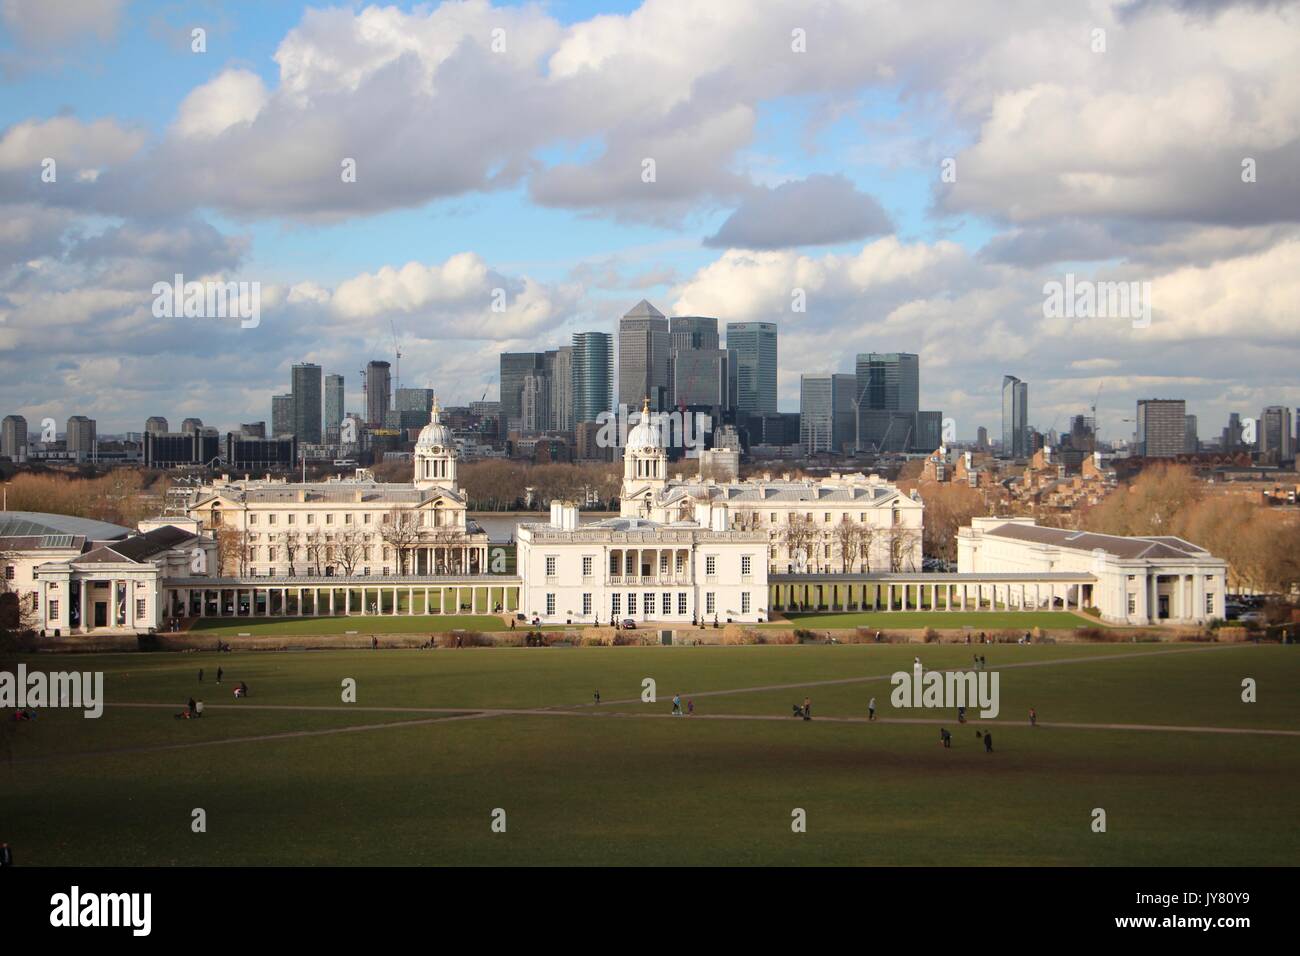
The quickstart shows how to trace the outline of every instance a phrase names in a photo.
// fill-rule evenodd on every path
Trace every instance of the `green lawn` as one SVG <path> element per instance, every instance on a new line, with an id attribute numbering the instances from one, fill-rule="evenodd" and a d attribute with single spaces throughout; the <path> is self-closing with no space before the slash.
<path id="1" fill-rule="evenodd" d="M 1099 620 L 1071 612 L 1059 611 L 1019 612 L 979 611 L 895 611 L 891 612 L 834 612 L 784 613 L 784 619 L 761 626 L 769 628 L 788 628 L 792 627 L 826 629 L 863 627 L 883 631 L 932 627 L 938 629 L 972 628 L 972 632 L 1010 630 L 1020 632 L 1037 627 L 1048 629 L 1070 629 L 1090 626 L 1105 627 Z"/>
<path id="2" fill-rule="evenodd" d="M 343 634 L 351 631 L 361 635 L 447 632 L 452 630 L 497 631 L 508 629 L 508 625 L 502 617 L 494 615 L 379 615 L 326 617 L 272 617 L 242 618 L 237 621 L 230 618 L 197 618 L 190 630 L 215 637 L 232 637 L 242 634 L 255 636 L 310 634 Z"/>
<path id="3" fill-rule="evenodd" d="M 1061 728 L 1052 722 L 1125 723 L 1300 730 L 1300 657 L 1292 646 L 1124 644 L 1096 645 L 887 645 L 506 649 L 39 655 L 29 667 L 103 670 L 109 705 L 100 721 L 48 710 L 34 724 L 0 721 L 0 833 L 26 864 L 477 864 L 743 864 L 1292 865 L 1300 853 L 1293 809 L 1300 795 L 1300 736 Z M 965 666 L 978 649 L 999 675 L 1002 703 L 993 755 L 943 711 L 895 711 L 889 704 L 889 675 L 920 657 L 927 670 Z M 209 715 L 195 722 L 171 717 L 189 695 L 206 700 Z M 696 718 L 668 718 L 669 698 L 678 692 L 696 703 Z M 817 720 L 790 719 L 790 703 L 811 696 Z M 1088 826 L 1095 806 L 1107 809 L 1109 832 L 1095 835 Z M 862 716 L 872 695 L 886 722 L 835 721 Z M 792 809 L 807 810 L 808 833 L 790 832 Z M 208 833 L 190 832 L 191 810 L 207 811 Z M 1258 703 L 1239 700 L 1244 677 L 1257 681 Z M 938 746 L 938 722 L 955 731 L 952 750 Z M 507 811 L 507 833 L 489 829 L 495 807 Z M 639 700 L 645 677 L 657 683 L 656 703 Z M 342 704 L 341 686 L 355 680 L 357 703 Z M 233 701 L 232 684 L 244 680 L 252 696 Z M 1023 715 L 1035 706 L 1044 725 L 1031 730 Z M 278 734 L 292 735 L 203 746 L 186 745 Z"/>

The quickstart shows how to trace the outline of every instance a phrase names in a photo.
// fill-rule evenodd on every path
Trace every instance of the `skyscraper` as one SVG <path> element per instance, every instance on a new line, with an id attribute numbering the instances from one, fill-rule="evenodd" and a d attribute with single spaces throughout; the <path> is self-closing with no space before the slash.
<path id="1" fill-rule="evenodd" d="M 620 319 L 619 330 L 618 394 L 620 404 L 639 410 L 644 399 L 649 398 L 651 410 L 665 410 L 669 400 L 670 332 L 668 318 L 644 298 Z"/>
<path id="2" fill-rule="evenodd" d="M 517 430 L 521 428 L 522 414 L 521 394 L 527 377 L 543 375 L 545 371 L 545 354 L 538 352 L 518 352 L 516 353 L 501 353 L 499 359 L 499 377 L 502 424 L 506 430 Z"/>
<path id="3" fill-rule="evenodd" d="M 292 366 L 291 377 L 294 423 L 293 431 L 300 444 L 320 444 L 322 439 L 322 371 L 320 366 L 313 363 L 303 363 Z"/>
<path id="4" fill-rule="evenodd" d="M 1153 399 L 1137 401 L 1136 438 L 1139 454 L 1148 457 L 1175 457 L 1183 453 L 1186 442 L 1186 416 L 1184 400 L 1172 400 Z"/>
<path id="5" fill-rule="evenodd" d="M 146 420 L 145 427 L 145 433 L 166 434 L 169 429 L 168 423 L 166 418 L 161 416 L 151 416 Z"/>
<path id="6" fill-rule="evenodd" d="M 272 437 L 278 437 L 294 434 L 294 397 L 291 393 L 272 396 L 272 413 L 271 417 Z"/>
<path id="7" fill-rule="evenodd" d="M 568 345 L 545 353 L 547 374 L 549 379 L 549 391 L 550 405 L 548 417 L 550 430 L 572 432 L 574 425 L 573 407 L 574 401 L 573 376 L 573 345 Z"/>
<path id="8" fill-rule="evenodd" d="M 375 360 L 367 364 L 365 385 L 366 393 L 366 424 L 373 428 L 383 428 L 391 405 L 391 383 L 390 362 Z"/>
<path id="9" fill-rule="evenodd" d="M 613 411 L 613 339 L 610 334 L 599 332 L 573 333 L 572 340 L 572 389 L 573 417 L 575 424 L 596 421 L 602 412 Z"/>
<path id="10" fill-rule="evenodd" d="M 841 453 L 846 445 L 853 443 L 854 415 L 853 401 L 855 396 L 856 376 L 847 374 L 801 375 L 800 442 L 807 453 L 828 452 Z"/>
<path id="11" fill-rule="evenodd" d="M 0 426 L 0 453 L 15 462 L 24 461 L 28 455 L 28 425 L 24 416 L 18 415 L 7 415 Z"/>
<path id="12" fill-rule="evenodd" d="M 731 322 L 726 325 L 726 348 L 735 354 L 735 369 L 736 387 L 735 406 L 738 411 L 754 415 L 775 414 L 777 409 L 777 387 L 778 345 L 776 324 L 764 322 Z"/>
<path id="13" fill-rule="evenodd" d="M 1199 450 L 1198 420 L 1196 415 L 1189 415 L 1185 416 L 1185 432 L 1184 452 L 1190 454 L 1196 454 Z"/>
<path id="14" fill-rule="evenodd" d="M 915 415 L 919 410 L 919 356 L 914 353 L 860 353 L 856 359 L 855 373 L 858 399 L 865 409 L 896 411 Z"/>
<path id="15" fill-rule="evenodd" d="M 698 350 L 719 348 L 718 320 L 713 317 L 691 316 L 677 316 L 669 319 L 670 337 L 670 346 L 672 350 L 692 349 Z"/>
<path id="16" fill-rule="evenodd" d="M 1002 457 L 1011 458 L 1020 458 L 1029 456 L 1028 401 L 1028 384 L 1011 375 L 1004 375 L 1002 387 Z M 1180 422 L 1180 447 L 1182 426 Z"/>
<path id="17" fill-rule="evenodd" d="M 66 434 L 66 450 L 78 461 L 90 460 L 94 455 L 96 443 L 96 421 L 81 415 L 75 415 L 68 418 Z"/>
<path id="18" fill-rule="evenodd" d="M 1258 446 L 1261 459 L 1270 463 L 1279 463 L 1292 460 L 1295 456 L 1292 428 L 1292 413 L 1290 408 L 1285 406 L 1269 406 L 1262 410 L 1258 427 Z"/>
<path id="19" fill-rule="evenodd" d="M 324 384 L 324 412 L 323 427 L 328 439 L 337 441 L 341 424 L 345 413 L 345 386 L 344 377 L 339 374 L 330 374 L 325 377 Z"/>

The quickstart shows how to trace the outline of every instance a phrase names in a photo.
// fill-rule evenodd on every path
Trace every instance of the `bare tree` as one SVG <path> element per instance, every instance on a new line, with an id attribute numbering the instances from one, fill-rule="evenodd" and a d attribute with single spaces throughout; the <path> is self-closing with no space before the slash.
<path id="1" fill-rule="evenodd" d="M 843 573 L 849 573 L 852 569 L 859 552 L 859 542 L 863 527 L 860 523 L 852 520 L 845 514 L 840 522 L 833 530 L 832 535 L 838 549 Z"/>
<path id="2" fill-rule="evenodd" d="M 319 527 L 313 529 L 305 535 L 305 547 L 307 560 L 310 572 L 314 576 L 319 576 L 325 555 L 325 539 Z"/>
<path id="3" fill-rule="evenodd" d="M 396 554 L 399 574 L 407 573 L 407 557 L 420 538 L 419 516 L 414 512 L 395 507 L 385 515 L 380 528 L 380 536 L 384 542 L 393 548 Z"/>
<path id="4" fill-rule="evenodd" d="M 215 537 L 218 555 L 219 575 L 227 577 L 246 576 L 248 555 L 245 543 L 245 535 L 234 527 L 223 525 L 216 528 Z"/>
<path id="5" fill-rule="evenodd" d="M 292 577 L 296 575 L 295 566 L 296 556 L 302 549 L 302 540 L 298 531 L 295 529 L 282 532 L 278 537 L 278 542 L 287 562 L 288 570 L 288 576 Z"/>
<path id="6" fill-rule="evenodd" d="M 787 523 L 782 530 L 781 538 L 791 562 L 806 569 L 810 558 L 813 545 L 820 536 L 812 522 L 803 514 L 791 512 Z"/>
<path id="7" fill-rule="evenodd" d="M 879 530 L 876 525 L 869 523 L 862 523 L 859 527 L 857 544 L 858 548 L 858 557 L 861 561 L 864 572 L 870 573 L 875 542 L 879 536 Z"/>
<path id="8" fill-rule="evenodd" d="M 12 583 L 8 578 L 7 569 L 12 565 L 16 566 L 18 558 L 16 554 L 0 551 L 0 633 L 21 633 L 35 629 L 38 623 L 35 601 L 23 602 L 24 595 Z"/>
<path id="9" fill-rule="evenodd" d="M 343 572 L 344 576 L 352 577 L 363 559 L 367 550 L 367 545 L 362 535 L 350 528 L 338 533 L 334 540 L 332 549 L 333 561 L 335 567 Z"/>

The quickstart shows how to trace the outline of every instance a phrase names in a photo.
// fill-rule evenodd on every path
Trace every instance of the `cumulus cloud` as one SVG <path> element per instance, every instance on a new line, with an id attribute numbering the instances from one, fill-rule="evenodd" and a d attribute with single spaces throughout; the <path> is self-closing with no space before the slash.
<path id="1" fill-rule="evenodd" d="M 0 4 L 0 20 L 26 44 L 41 48 L 56 46 L 89 35 L 104 41 L 111 39 L 117 29 L 126 0 L 61 0 L 57 4 L 46 0 L 3 0 Z"/>

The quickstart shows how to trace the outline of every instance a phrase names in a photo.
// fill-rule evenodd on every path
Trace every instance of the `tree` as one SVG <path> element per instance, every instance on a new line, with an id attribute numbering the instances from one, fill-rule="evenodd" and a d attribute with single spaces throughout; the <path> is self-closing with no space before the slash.
<path id="1" fill-rule="evenodd" d="M 380 529 L 380 536 L 384 542 L 393 548 L 396 554 L 399 574 L 407 574 L 407 557 L 419 540 L 421 532 L 418 513 L 394 507 L 385 516 Z"/>
<path id="2" fill-rule="evenodd" d="M 305 535 L 305 545 L 307 561 L 312 575 L 318 577 L 321 573 L 321 568 L 324 563 L 326 548 L 325 538 L 318 526 Z"/>
<path id="3" fill-rule="evenodd" d="M 8 578 L 6 570 L 9 566 L 17 564 L 18 558 L 17 554 L 6 552 L 0 552 L 0 634 L 19 634 L 34 630 L 39 624 L 35 599 L 24 601 L 22 592 L 17 589 Z"/>
<path id="4" fill-rule="evenodd" d="M 787 522 L 780 534 L 782 542 L 792 563 L 801 570 L 806 570 L 811 554 L 812 546 L 819 536 L 811 520 L 801 513 L 791 512 Z"/>
<path id="5" fill-rule="evenodd" d="M 860 540 L 863 529 L 862 523 L 851 520 L 846 513 L 840 522 L 834 529 L 833 534 L 840 556 L 842 572 L 849 573 L 860 553 Z"/>
<path id="6" fill-rule="evenodd" d="M 362 535 L 354 529 L 350 528 L 340 532 L 335 536 L 331 550 L 333 564 L 335 568 L 342 571 L 344 576 L 351 577 L 364 558 L 367 548 L 367 544 Z"/>
<path id="7" fill-rule="evenodd" d="M 918 533 L 912 529 L 902 525 L 893 525 L 888 529 L 887 536 L 891 572 L 910 571 L 915 571 L 915 552 L 918 541 Z"/>
<path id="8" fill-rule="evenodd" d="M 244 534 L 234 527 L 222 525 L 216 528 L 215 533 L 219 567 L 218 572 L 221 577 L 244 577 L 247 572 L 247 551 L 245 547 Z"/>
<path id="9" fill-rule="evenodd" d="M 968 484 L 960 482 L 927 482 L 918 484 L 918 490 L 925 507 L 922 541 L 924 553 L 954 563 L 957 558 L 957 537 L 959 529 L 970 526 L 972 518 L 987 513 L 983 496 Z"/>
<path id="10" fill-rule="evenodd" d="M 278 537 L 278 542 L 287 562 L 288 576 L 295 576 L 296 555 L 302 550 L 302 540 L 298 531 L 295 529 L 282 532 Z"/>

